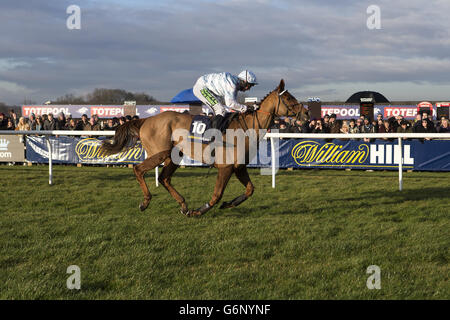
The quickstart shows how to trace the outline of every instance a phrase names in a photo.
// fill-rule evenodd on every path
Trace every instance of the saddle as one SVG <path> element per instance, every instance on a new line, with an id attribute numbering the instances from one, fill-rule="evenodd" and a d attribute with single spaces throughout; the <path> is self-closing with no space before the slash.
<path id="1" fill-rule="evenodd" d="M 204 133 L 211 128 L 216 127 L 219 131 L 224 132 L 229 126 L 233 119 L 239 116 L 239 112 L 232 112 L 230 113 L 226 113 L 224 117 L 218 116 L 213 117 L 212 119 L 206 116 L 199 115 L 195 115 L 191 123 L 189 134 L 188 138 L 194 142 L 201 142 L 205 144 L 209 144 L 212 140 L 204 137 Z"/>

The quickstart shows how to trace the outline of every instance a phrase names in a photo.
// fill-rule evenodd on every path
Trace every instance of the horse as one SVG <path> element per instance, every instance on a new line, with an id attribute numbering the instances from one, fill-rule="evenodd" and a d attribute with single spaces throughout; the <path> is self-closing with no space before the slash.
<path id="1" fill-rule="evenodd" d="M 247 138 L 244 151 L 246 158 L 245 163 L 238 162 L 235 157 L 231 163 L 225 163 L 215 160 L 213 164 L 218 170 L 215 187 L 211 200 L 196 210 L 189 210 L 185 200 L 171 184 L 171 177 L 180 165 L 174 162 L 173 155 L 173 147 L 182 154 L 186 154 L 186 140 L 181 137 L 174 137 L 173 133 L 178 129 L 189 130 L 194 116 L 171 111 L 167 111 L 148 118 L 128 121 L 117 128 L 113 139 L 103 141 L 101 148 L 108 154 L 115 154 L 133 147 L 139 139 L 148 156 L 143 162 L 133 167 L 134 173 L 144 195 L 144 199 L 139 206 L 141 211 L 147 209 L 152 197 L 144 178 L 145 173 L 164 162 L 163 168 L 158 180 L 176 201 L 180 206 L 180 212 L 188 217 L 200 216 L 213 208 L 221 199 L 229 180 L 234 173 L 239 181 L 245 186 L 245 192 L 231 201 L 223 202 L 220 209 L 232 208 L 239 205 L 254 194 L 254 186 L 250 179 L 246 166 L 249 147 Z M 235 115 L 229 124 L 228 129 L 242 130 L 254 129 L 259 138 L 260 130 L 267 130 L 271 124 L 275 116 L 283 116 L 300 118 L 307 121 L 309 117 L 307 109 L 292 96 L 285 88 L 285 83 L 283 79 L 273 91 L 266 95 L 260 103 L 259 109 Z M 232 142 L 228 141 L 227 148 L 237 148 Z M 189 155 L 193 160 L 197 157 L 191 150 Z M 208 146 L 202 145 L 202 150 Z M 205 163 L 205 158 L 199 160 Z"/>

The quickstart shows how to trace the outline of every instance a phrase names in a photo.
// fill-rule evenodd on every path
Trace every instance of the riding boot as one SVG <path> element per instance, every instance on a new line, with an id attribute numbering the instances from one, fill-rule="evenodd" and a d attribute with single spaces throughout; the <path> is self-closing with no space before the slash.
<path id="1" fill-rule="evenodd" d="M 222 115 L 218 114 L 219 115 L 215 115 L 211 120 L 211 129 L 216 129 L 222 132 L 226 129 L 224 128 L 225 124 L 225 119 Z M 214 143 L 215 139 L 214 135 L 210 141 L 210 145 Z M 212 150 L 211 156 L 215 157 L 215 150 L 216 149 Z M 211 167 L 213 166 L 212 164 Z"/>
<path id="2" fill-rule="evenodd" d="M 216 129 L 222 132 L 223 132 L 225 128 L 224 127 L 225 123 L 224 122 L 225 118 L 221 115 L 220 114 L 214 116 L 211 121 L 211 127 L 212 129 Z"/>

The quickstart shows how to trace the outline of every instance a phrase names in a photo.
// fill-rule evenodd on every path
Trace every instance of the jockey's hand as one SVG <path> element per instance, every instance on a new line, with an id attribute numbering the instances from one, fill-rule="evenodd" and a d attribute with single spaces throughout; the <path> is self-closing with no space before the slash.
<path id="1" fill-rule="evenodd" d="M 242 106 L 239 110 L 239 112 L 244 113 L 248 110 L 247 106 L 243 105 Z"/>
<path id="2" fill-rule="evenodd" d="M 259 107 L 257 104 L 253 104 L 253 105 L 247 107 L 247 111 L 252 112 L 256 111 Z"/>

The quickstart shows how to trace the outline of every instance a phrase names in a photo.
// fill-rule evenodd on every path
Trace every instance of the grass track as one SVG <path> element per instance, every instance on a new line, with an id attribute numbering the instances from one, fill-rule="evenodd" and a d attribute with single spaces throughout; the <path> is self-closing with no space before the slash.
<path id="1" fill-rule="evenodd" d="M 249 170 L 256 189 L 254 196 L 239 207 L 227 210 L 214 209 L 201 218 L 186 218 L 178 213 L 178 205 L 162 187 L 154 188 L 154 176 L 149 175 L 147 181 L 154 196 L 148 210 L 141 214 L 137 207 L 143 196 L 130 168 L 115 168 L 54 166 L 54 186 L 48 186 L 48 166 L 20 167 L 0 166 L 0 245 L 0 299 L 450 299 L 449 272 L 450 222 L 450 173 L 404 173 L 404 192 L 399 193 L 397 172 L 381 172 L 318 170 L 282 171 L 277 178 L 277 190 L 271 189 L 271 176 L 260 176 L 258 170 Z M 207 176 L 207 169 L 185 168 L 176 172 L 172 183 L 186 199 L 191 208 L 197 208 L 210 199 L 214 186 L 216 169 Z M 66 267 L 74 264 L 81 268 L 81 290 L 67 290 L 66 285 Z M 381 269 L 381 290 L 368 290 L 366 268 L 377 264 Z M 243 188 L 233 176 L 223 198 L 228 201 L 243 192 Z"/>

